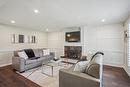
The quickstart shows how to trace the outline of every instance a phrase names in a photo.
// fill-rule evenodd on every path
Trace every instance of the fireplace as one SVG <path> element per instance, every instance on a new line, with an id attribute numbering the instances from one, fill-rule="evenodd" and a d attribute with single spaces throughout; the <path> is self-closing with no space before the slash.
<path id="1" fill-rule="evenodd" d="M 66 46 L 65 45 L 64 50 L 65 57 L 72 59 L 80 59 L 82 55 L 82 46 Z"/>

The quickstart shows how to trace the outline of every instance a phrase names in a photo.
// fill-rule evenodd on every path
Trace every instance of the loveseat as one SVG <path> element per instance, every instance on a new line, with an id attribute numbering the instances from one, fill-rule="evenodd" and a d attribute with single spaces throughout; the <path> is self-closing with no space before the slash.
<path id="1" fill-rule="evenodd" d="M 35 56 L 36 57 L 26 59 L 19 57 L 18 52 L 26 51 L 24 50 L 20 50 L 14 51 L 14 56 L 12 58 L 12 67 L 16 70 L 20 72 L 23 72 L 29 69 L 42 65 L 43 62 L 47 62 L 53 59 L 55 55 L 53 52 L 49 52 L 51 53 L 48 55 L 44 55 L 43 50 L 47 49 L 45 48 L 41 48 L 43 49 L 31 49 L 32 50 Z M 26 50 L 30 50 L 30 49 L 26 49 Z"/>
<path id="2" fill-rule="evenodd" d="M 80 72 L 74 71 L 74 67 L 76 66 L 74 66 L 68 69 L 61 69 L 59 72 L 59 87 L 102 87 L 102 80 L 103 64 L 102 65 L 103 56 L 104 54 L 100 52 L 97 52 L 90 61 L 84 72 Z"/>

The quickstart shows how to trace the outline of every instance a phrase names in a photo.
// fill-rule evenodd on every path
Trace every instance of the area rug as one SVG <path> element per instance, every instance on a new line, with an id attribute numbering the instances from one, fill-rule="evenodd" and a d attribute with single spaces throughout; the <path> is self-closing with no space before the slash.
<path id="1" fill-rule="evenodd" d="M 59 70 L 62 69 L 67 69 L 71 67 L 73 65 L 71 64 L 63 64 L 60 66 L 54 67 L 53 76 L 52 78 L 51 73 L 52 75 L 51 67 L 49 66 L 44 66 L 43 69 L 45 71 L 42 71 L 46 74 L 43 74 L 41 69 L 43 68 L 41 67 L 35 68 L 27 71 L 23 73 L 18 73 L 28 79 L 41 86 L 42 87 L 59 87 Z"/>

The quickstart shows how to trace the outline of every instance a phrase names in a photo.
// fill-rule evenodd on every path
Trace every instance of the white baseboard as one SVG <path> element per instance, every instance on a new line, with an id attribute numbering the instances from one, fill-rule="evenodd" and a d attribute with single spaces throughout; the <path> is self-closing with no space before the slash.
<path id="1" fill-rule="evenodd" d="M 104 63 L 104 65 L 106 65 L 116 67 L 122 67 L 123 69 L 123 65 L 115 64 L 108 63 Z"/>
<path id="2" fill-rule="evenodd" d="M 124 66 L 123 68 L 130 77 L 130 69 L 129 69 Z"/>
<path id="3" fill-rule="evenodd" d="M 9 63 L 7 64 L 1 64 L 0 67 L 11 65 L 13 63 Z"/>

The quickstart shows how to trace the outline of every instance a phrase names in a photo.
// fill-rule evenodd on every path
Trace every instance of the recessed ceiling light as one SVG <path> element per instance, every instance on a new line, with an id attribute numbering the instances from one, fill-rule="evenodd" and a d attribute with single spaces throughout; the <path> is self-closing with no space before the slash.
<path id="1" fill-rule="evenodd" d="M 39 10 L 38 9 L 34 9 L 34 13 L 39 13 Z"/>
<path id="2" fill-rule="evenodd" d="M 47 27 L 46 31 L 48 32 L 49 29 Z"/>
<path id="3" fill-rule="evenodd" d="M 101 22 L 105 22 L 105 19 L 102 19 Z"/>
<path id="4" fill-rule="evenodd" d="M 11 23 L 17 23 L 13 20 L 11 20 Z"/>

